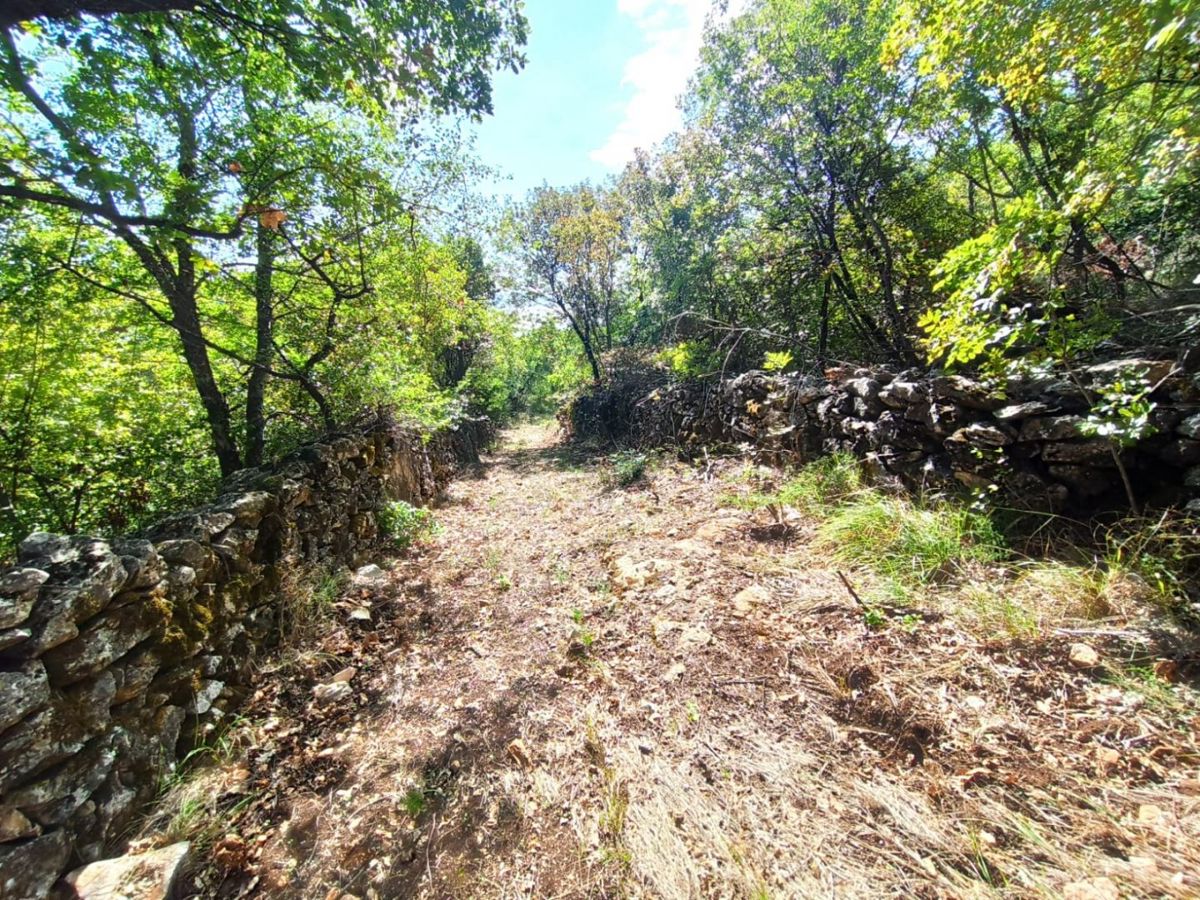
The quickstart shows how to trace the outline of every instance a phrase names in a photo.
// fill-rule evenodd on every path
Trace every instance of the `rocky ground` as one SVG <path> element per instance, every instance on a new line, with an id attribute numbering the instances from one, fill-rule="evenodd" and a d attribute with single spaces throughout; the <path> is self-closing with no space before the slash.
<path id="1" fill-rule="evenodd" d="M 202 897 L 912 897 L 1180 897 L 1200 895 L 1200 783 L 1195 694 L 1185 685 L 1116 677 L 1123 645 L 1097 635 L 989 642 L 942 612 L 917 613 L 872 630 L 829 561 L 813 551 L 802 524 L 782 541 L 755 516 L 720 505 L 738 460 L 693 465 L 664 461 L 642 482 L 623 488 L 610 484 L 601 458 L 557 445 L 552 429 L 530 425 L 512 432 L 480 469 L 457 480 L 436 515 L 441 531 L 417 549 L 361 574 L 336 603 L 336 626 L 324 638 L 266 666 L 243 716 L 210 748 L 215 764 L 196 766 L 173 787 L 141 843 L 155 846 L 191 837 L 198 850 L 189 890 Z"/>

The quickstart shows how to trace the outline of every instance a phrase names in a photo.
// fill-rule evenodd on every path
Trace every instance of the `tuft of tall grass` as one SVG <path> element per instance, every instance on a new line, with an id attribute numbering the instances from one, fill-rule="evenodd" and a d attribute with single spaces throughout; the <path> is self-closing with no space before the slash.
<path id="1" fill-rule="evenodd" d="M 992 521 L 985 514 L 948 501 L 926 504 L 914 499 L 888 496 L 876 491 L 859 491 L 833 508 L 819 527 L 818 542 L 838 560 L 874 571 L 895 601 L 907 601 L 914 590 L 959 574 L 969 563 L 986 563 L 1000 559 L 1004 553 L 1004 541 Z"/>
<path id="2" fill-rule="evenodd" d="M 754 492 L 743 495 L 730 495 L 724 499 L 727 504 L 745 509 L 756 509 L 787 506 L 810 514 L 821 515 L 865 488 L 861 464 L 852 454 L 840 452 L 816 460 L 799 469 L 784 482 L 776 492 Z"/>

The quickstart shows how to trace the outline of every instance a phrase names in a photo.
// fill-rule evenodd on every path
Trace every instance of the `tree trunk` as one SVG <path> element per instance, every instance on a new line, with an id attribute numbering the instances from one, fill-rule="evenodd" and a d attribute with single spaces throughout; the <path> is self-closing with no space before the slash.
<path id="1" fill-rule="evenodd" d="M 246 412 L 246 465 L 257 466 L 262 464 L 265 444 L 265 392 L 269 377 L 269 367 L 273 357 L 273 329 L 274 325 L 273 296 L 273 278 L 275 254 L 272 231 L 259 223 L 256 233 L 256 258 L 254 291 L 256 308 L 256 338 L 255 365 L 250 374 L 247 389 Z"/>
<path id="2" fill-rule="evenodd" d="M 180 336 L 184 355 L 206 414 L 221 475 L 227 476 L 243 467 L 232 430 L 228 405 L 214 375 L 200 319 L 197 301 L 197 283 L 191 238 L 179 233 L 171 242 L 175 258 L 175 272 L 168 298 L 172 314 L 172 325 Z M 181 182 L 173 194 L 168 209 L 182 221 L 188 220 L 195 204 L 196 159 L 198 154 L 194 110 L 181 103 L 177 111 L 179 157 L 177 167 Z"/>
<path id="3" fill-rule="evenodd" d="M 829 307 L 830 279 L 828 275 L 824 280 L 822 290 L 820 310 L 820 323 L 818 353 L 818 362 L 823 366 L 827 364 L 829 336 Z"/>
<path id="4" fill-rule="evenodd" d="M 227 476 L 243 467 L 231 427 L 229 408 L 214 375 L 203 337 L 195 300 L 193 283 L 190 290 L 179 290 L 169 298 L 174 326 L 180 337 L 184 355 L 206 414 L 215 453 L 223 476 Z"/>

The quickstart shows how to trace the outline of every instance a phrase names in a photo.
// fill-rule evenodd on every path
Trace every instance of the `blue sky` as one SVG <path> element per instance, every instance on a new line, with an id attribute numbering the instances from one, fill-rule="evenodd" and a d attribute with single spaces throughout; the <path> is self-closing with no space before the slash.
<path id="1" fill-rule="evenodd" d="M 638 146 L 649 148 L 681 123 L 676 102 L 695 66 L 710 0 L 526 0 L 525 13 L 530 23 L 527 66 L 520 74 L 500 73 L 494 83 L 494 115 L 477 127 L 478 151 L 483 162 L 512 177 L 496 186 L 498 192 L 520 197 L 537 184 L 568 185 L 584 179 L 597 180 L 620 169 Z"/>

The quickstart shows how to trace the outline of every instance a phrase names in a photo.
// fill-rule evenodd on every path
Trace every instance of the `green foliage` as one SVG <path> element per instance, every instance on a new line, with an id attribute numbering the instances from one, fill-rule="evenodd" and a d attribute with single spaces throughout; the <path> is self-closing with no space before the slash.
<path id="1" fill-rule="evenodd" d="M 1105 564 L 1108 570 L 1128 573 L 1135 576 L 1147 585 L 1158 605 L 1181 621 L 1192 626 L 1200 624 L 1194 604 L 1189 603 L 1188 589 L 1200 576 L 1200 530 L 1194 520 L 1168 512 L 1152 519 L 1135 517 L 1112 525 L 1104 532 Z"/>
<path id="2" fill-rule="evenodd" d="M 455 129 L 422 113 L 489 111 L 491 71 L 498 66 L 520 68 L 526 21 L 513 0 L 435 0 L 410 7 L 371 0 L 352 9 L 324 0 L 283 0 L 230 14 L 215 3 L 177 13 L 75 17 L 0 28 L 0 154 L 7 160 L 0 177 L 0 540 L 5 550 L 31 528 L 114 531 L 136 527 L 209 494 L 217 479 L 360 416 L 367 407 L 392 406 L 404 417 L 433 427 L 472 407 L 500 412 L 508 401 L 489 334 L 511 328 L 491 311 L 490 275 L 477 243 L 443 236 L 431 213 L 418 220 L 411 198 L 437 191 L 439 202 L 453 206 L 476 171 Z"/>
<path id="3" fill-rule="evenodd" d="M 671 371 L 678 378 L 683 379 L 700 377 L 720 370 L 719 361 L 711 348 L 701 341 L 691 340 L 666 347 L 657 355 L 657 360 Z"/>
<path id="4" fill-rule="evenodd" d="M 404 795 L 403 802 L 404 809 L 409 816 L 414 819 L 418 819 L 426 809 L 429 804 L 424 791 L 418 788 L 412 788 Z"/>
<path id="5" fill-rule="evenodd" d="M 793 363 L 793 356 L 790 351 L 774 352 L 769 351 L 765 355 L 762 366 L 763 370 L 769 372 L 783 372 Z"/>
<path id="6" fill-rule="evenodd" d="M 1154 387 L 1147 379 L 1145 371 L 1127 370 L 1111 382 L 1101 386 L 1098 401 L 1094 402 L 1090 414 L 1079 427 L 1082 433 L 1106 438 L 1118 445 L 1130 445 L 1153 433 L 1156 429 L 1149 419 L 1157 404 L 1148 399 Z"/>
<path id="7" fill-rule="evenodd" d="M 596 189 L 586 183 L 564 190 L 543 186 L 532 191 L 525 203 L 509 211 L 505 230 L 514 266 L 507 279 L 517 302 L 549 309 L 569 326 L 578 339 L 595 382 L 603 380 L 602 354 L 613 349 L 622 329 L 625 301 L 623 268 L 628 247 L 628 212 L 618 192 Z"/>
<path id="8" fill-rule="evenodd" d="M 432 512 L 426 508 L 414 506 L 404 501 L 394 501 L 387 504 L 378 511 L 377 518 L 380 534 L 388 539 L 398 549 L 407 549 L 415 542 L 434 533 L 437 526 Z"/>
<path id="9" fill-rule="evenodd" d="M 931 117 L 926 128 L 947 142 L 945 155 L 981 188 L 997 176 L 1006 182 L 1006 191 L 990 188 L 990 223 L 980 234 L 966 236 L 939 264 L 939 297 L 921 321 L 931 358 L 950 364 L 987 363 L 999 369 L 1024 365 L 1037 358 L 1066 363 L 1091 351 L 1100 332 L 1134 326 L 1133 314 L 1164 306 L 1162 287 L 1180 286 L 1194 275 L 1195 246 L 1166 229 L 1147 229 L 1139 211 L 1148 205 L 1179 216 L 1189 204 L 1200 158 L 1200 135 L 1193 112 L 1200 92 L 1196 79 L 1179 75 L 1193 66 L 1200 9 L 1195 3 L 1155 4 L 1085 2 L 1018 3 L 984 9 L 965 1 L 901 0 L 883 56 L 896 71 L 909 73 L 926 97 L 951 100 L 963 113 L 958 125 Z M 1114 422 L 1112 405 L 1100 418 Z"/>
<path id="10" fill-rule="evenodd" d="M 647 454 L 637 451 L 628 449 L 617 451 L 608 457 L 609 477 L 613 483 L 622 487 L 626 487 L 638 482 L 644 478 L 650 463 L 650 458 Z"/>

